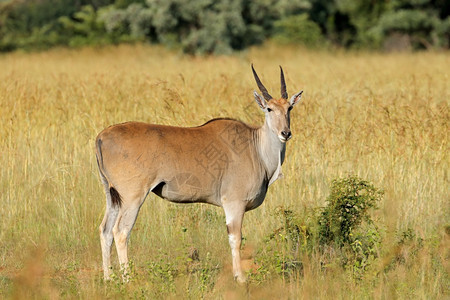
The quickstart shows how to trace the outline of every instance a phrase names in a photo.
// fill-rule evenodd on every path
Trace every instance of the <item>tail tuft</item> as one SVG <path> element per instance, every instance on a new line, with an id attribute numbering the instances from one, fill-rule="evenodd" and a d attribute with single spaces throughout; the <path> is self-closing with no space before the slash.
<path id="1" fill-rule="evenodd" d="M 119 207 L 119 209 L 122 205 L 122 199 L 120 195 L 117 190 L 113 187 L 111 185 L 110 189 L 110 193 L 112 202 L 112 206 L 115 207 Z"/>

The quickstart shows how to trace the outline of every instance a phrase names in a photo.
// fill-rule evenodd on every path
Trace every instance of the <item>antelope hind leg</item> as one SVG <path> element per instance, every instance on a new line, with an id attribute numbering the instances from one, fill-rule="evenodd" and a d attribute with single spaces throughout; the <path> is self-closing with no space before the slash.
<path id="1" fill-rule="evenodd" d="M 130 276 L 129 269 L 127 250 L 128 241 L 130 236 L 131 231 L 135 223 L 138 214 L 140 209 L 140 205 L 130 205 L 128 206 L 124 204 L 120 209 L 119 214 L 114 227 L 113 230 L 114 239 L 117 251 L 123 279 L 125 282 L 129 281 Z"/>
<path id="2" fill-rule="evenodd" d="M 107 206 L 103 220 L 99 227 L 100 239 L 102 254 L 104 277 L 105 280 L 109 280 L 111 273 L 111 250 L 113 239 L 113 233 L 112 233 L 114 222 L 115 224 L 118 212 L 118 209 Z"/>

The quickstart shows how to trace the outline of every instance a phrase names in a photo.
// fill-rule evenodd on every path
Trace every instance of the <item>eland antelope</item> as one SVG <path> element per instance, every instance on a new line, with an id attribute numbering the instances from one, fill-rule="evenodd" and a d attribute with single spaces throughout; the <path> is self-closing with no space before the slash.
<path id="1" fill-rule="evenodd" d="M 227 118 L 213 119 L 198 127 L 178 127 L 131 122 L 114 125 L 103 130 L 96 138 L 96 154 L 100 176 L 106 195 L 106 213 L 99 227 L 103 262 L 104 278 L 108 280 L 111 274 L 110 258 L 112 242 L 115 241 L 119 262 L 126 280 L 128 267 L 127 244 L 141 206 L 149 192 L 153 192 L 160 197 L 175 203 L 192 203 L 199 202 L 212 204 L 224 208 L 229 242 L 231 249 L 234 279 L 244 283 L 246 279 L 241 267 L 240 251 L 241 243 L 241 230 L 244 213 L 261 205 L 270 185 L 281 176 L 281 167 L 285 158 L 286 142 L 292 137 L 290 127 L 290 110 L 300 101 L 302 90 L 288 99 L 283 71 L 280 65 L 281 79 L 281 98 L 275 99 L 270 95 L 260 80 L 252 65 L 252 72 L 262 96 L 255 91 L 254 96 L 257 103 L 265 114 L 265 123 L 259 127 L 250 126 L 240 121 Z"/>

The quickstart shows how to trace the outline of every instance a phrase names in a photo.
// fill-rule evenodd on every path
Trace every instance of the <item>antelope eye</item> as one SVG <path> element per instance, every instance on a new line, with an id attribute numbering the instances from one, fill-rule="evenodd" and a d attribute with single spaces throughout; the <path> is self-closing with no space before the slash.
<path id="1" fill-rule="evenodd" d="M 272 109 L 271 108 L 267 108 L 268 113 L 269 112 L 272 112 Z"/>
<path id="2" fill-rule="evenodd" d="M 291 106 L 289 106 L 288 111 L 291 111 L 293 107 Z"/>

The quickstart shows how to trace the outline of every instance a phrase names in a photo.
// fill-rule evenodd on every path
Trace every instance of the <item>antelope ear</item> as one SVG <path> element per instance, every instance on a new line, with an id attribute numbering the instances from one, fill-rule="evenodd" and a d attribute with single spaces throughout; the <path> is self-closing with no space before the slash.
<path id="1" fill-rule="evenodd" d="M 290 100 L 289 101 L 290 105 L 293 106 L 298 103 L 301 98 L 303 91 L 300 91 L 300 92 L 292 96 Z"/>
<path id="2" fill-rule="evenodd" d="M 267 107 L 267 103 L 265 99 L 255 91 L 254 92 L 254 96 L 257 103 L 260 107 L 262 110 L 266 110 Z"/>

